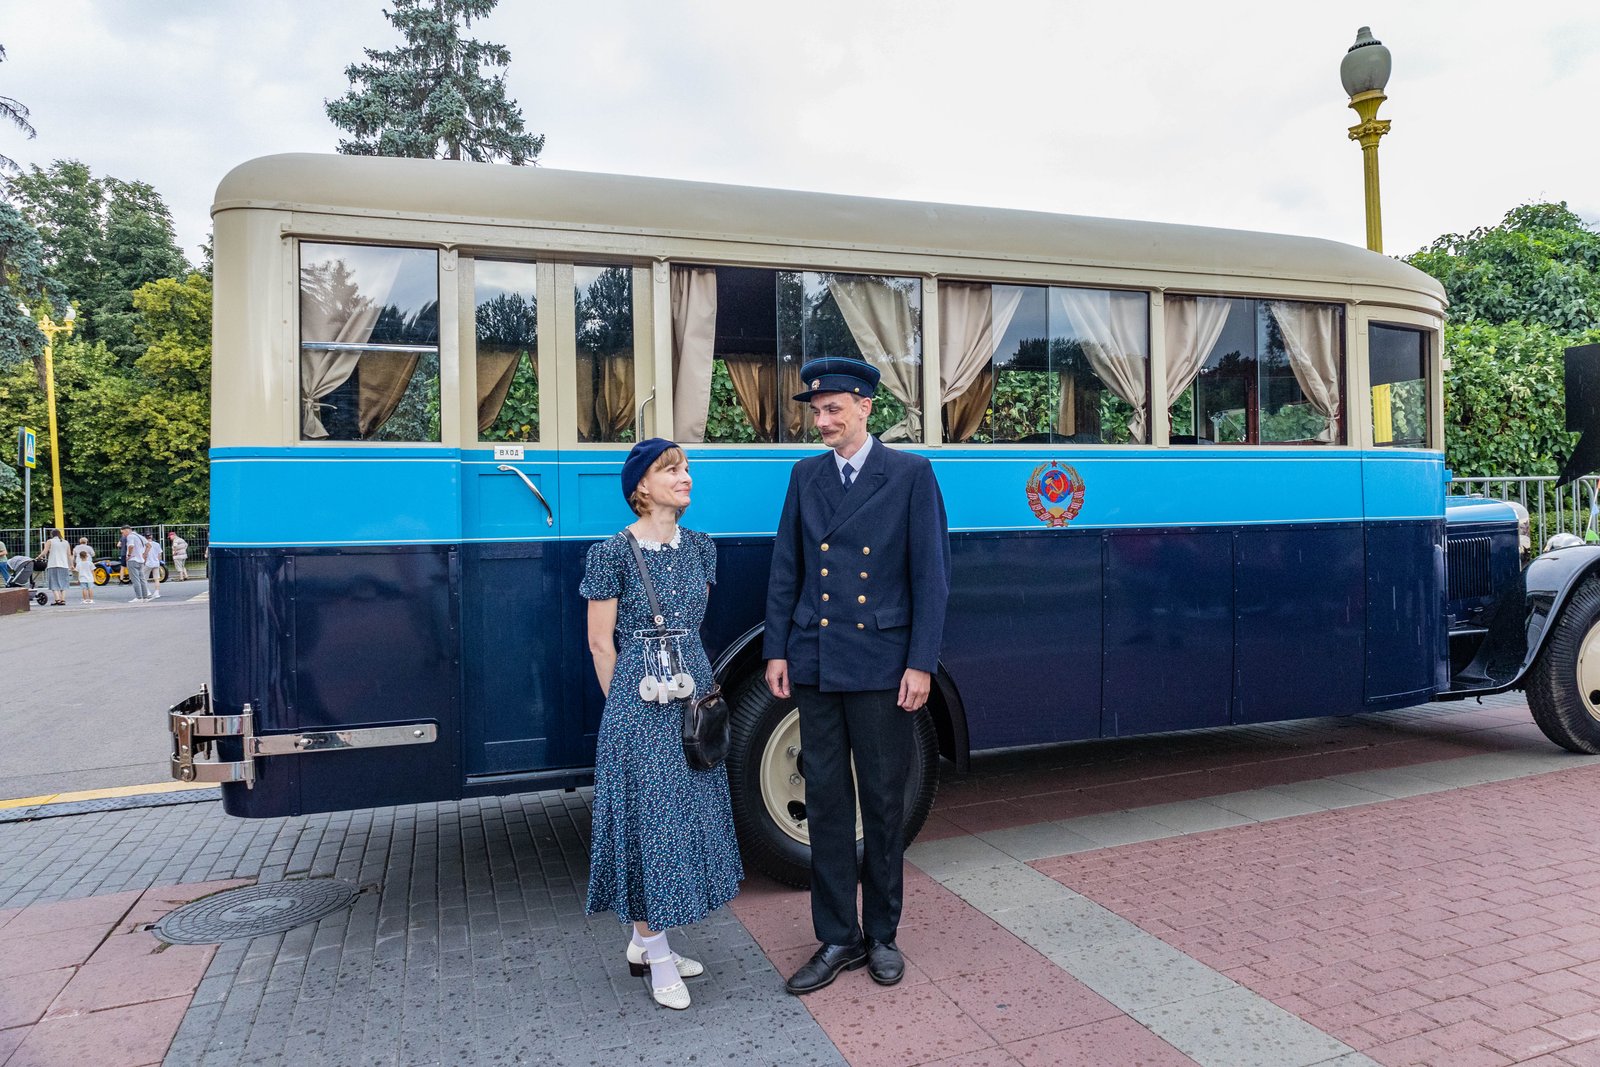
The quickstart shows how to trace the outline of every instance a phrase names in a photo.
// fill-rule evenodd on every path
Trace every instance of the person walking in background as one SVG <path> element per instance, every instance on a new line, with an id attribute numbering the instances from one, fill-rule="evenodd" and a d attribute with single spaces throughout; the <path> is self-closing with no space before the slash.
<path id="1" fill-rule="evenodd" d="M 819 949 L 785 983 L 790 994 L 803 995 L 830 985 L 841 971 L 866 965 L 875 983 L 892 986 L 903 978 L 904 960 L 896 942 L 903 898 L 904 790 L 913 748 L 913 718 L 927 703 L 942 641 L 950 578 L 949 537 L 941 492 L 928 459 L 882 445 L 867 430 L 880 371 L 865 361 L 838 357 L 810 360 L 799 371 L 807 389 L 793 398 L 809 405 L 818 434 L 829 450 L 793 466 L 774 541 L 763 643 L 767 685 L 774 696 L 798 707 L 812 860 L 811 912 Z M 859 792 L 864 851 L 858 865 L 856 839 L 857 804 L 851 764 Z"/>
<path id="2" fill-rule="evenodd" d="M 168 536 L 170 543 L 173 565 L 173 579 L 177 581 L 184 581 L 188 580 L 186 565 L 189 544 L 174 531 L 169 531 Z"/>
<path id="3" fill-rule="evenodd" d="M 80 537 L 77 544 L 72 549 L 72 563 L 79 582 L 82 603 L 94 605 L 94 554 L 87 537 Z"/>
<path id="4" fill-rule="evenodd" d="M 148 597 L 148 590 L 145 580 L 145 568 L 144 561 L 147 545 L 147 539 L 126 524 L 121 528 L 123 548 L 122 563 L 133 585 L 133 603 L 145 603 Z"/>
<path id="5" fill-rule="evenodd" d="M 65 606 L 67 589 L 70 583 L 70 546 L 60 529 L 54 529 L 51 536 L 42 547 L 41 556 L 45 561 L 47 587 L 51 595 L 51 606 Z"/>
<path id="6" fill-rule="evenodd" d="M 156 537 L 146 538 L 145 556 L 144 560 L 146 584 L 150 591 L 149 600 L 160 599 L 161 572 L 164 552 L 162 542 Z"/>

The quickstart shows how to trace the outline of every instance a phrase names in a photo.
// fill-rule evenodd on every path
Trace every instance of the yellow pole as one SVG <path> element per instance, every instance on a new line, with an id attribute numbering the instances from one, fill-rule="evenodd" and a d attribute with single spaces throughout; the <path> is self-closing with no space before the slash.
<path id="1" fill-rule="evenodd" d="M 55 528 L 64 532 L 65 528 L 60 469 L 60 454 L 53 365 L 53 349 L 56 335 L 60 333 L 71 334 L 74 324 L 70 318 L 58 324 L 45 315 L 38 326 L 47 338 L 44 352 L 48 421 L 51 444 L 51 465 Z"/>
<path id="2" fill-rule="evenodd" d="M 1390 121 L 1376 119 L 1379 107 L 1387 98 L 1381 90 L 1369 90 L 1351 96 L 1348 106 L 1356 111 L 1361 121 L 1348 129 L 1349 138 L 1360 143 L 1363 153 L 1363 160 L 1367 247 L 1374 252 L 1382 252 L 1382 230 L 1379 183 L 1378 146 L 1380 138 L 1390 130 Z"/>

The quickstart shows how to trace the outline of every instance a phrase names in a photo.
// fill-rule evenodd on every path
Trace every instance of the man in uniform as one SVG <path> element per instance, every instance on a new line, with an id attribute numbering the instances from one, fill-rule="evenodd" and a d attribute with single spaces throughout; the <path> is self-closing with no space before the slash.
<path id="1" fill-rule="evenodd" d="M 802 995 L 829 985 L 840 971 L 867 965 L 874 981 L 891 986 L 902 978 L 905 964 L 895 941 L 902 906 L 904 791 L 914 744 L 911 716 L 926 704 L 941 645 L 949 583 L 949 542 L 943 501 L 930 463 L 921 456 L 888 448 L 868 434 L 867 424 L 880 374 L 872 365 L 857 359 L 826 358 L 809 361 L 800 370 L 806 390 L 793 398 L 809 405 L 818 433 L 831 451 L 797 462 L 792 471 L 774 545 L 763 647 L 767 685 L 778 699 L 793 699 L 799 711 L 812 857 L 812 915 L 820 949 L 785 984 L 789 992 Z M 856 802 L 851 770 L 853 756 L 860 797 L 865 848 L 858 868 L 863 907 L 857 920 Z"/>

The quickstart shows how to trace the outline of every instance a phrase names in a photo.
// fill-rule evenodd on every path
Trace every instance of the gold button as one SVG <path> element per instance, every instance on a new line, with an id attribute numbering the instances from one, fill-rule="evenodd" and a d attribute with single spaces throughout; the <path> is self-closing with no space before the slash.
<path id="1" fill-rule="evenodd" d="M 822 577 L 827 577 L 829 572 L 827 568 L 822 568 L 820 573 Z"/>
<path id="2" fill-rule="evenodd" d="M 864 630 L 865 628 L 864 623 L 857 623 L 856 626 L 858 630 Z"/>
<path id="3" fill-rule="evenodd" d="M 862 550 L 864 555 L 870 555 L 870 547 L 864 546 Z"/>
<path id="4" fill-rule="evenodd" d="M 829 544 L 825 542 L 820 545 L 821 551 L 826 552 L 829 550 Z"/>
<path id="5" fill-rule="evenodd" d="M 824 602 L 829 601 L 830 597 L 828 593 L 823 593 L 821 598 Z"/>
<path id="6" fill-rule="evenodd" d="M 867 597 L 864 595 L 859 595 L 857 599 L 858 599 L 858 604 L 865 604 L 867 601 Z"/>
<path id="7" fill-rule="evenodd" d="M 820 626 L 824 627 L 828 626 L 829 622 L 828 618 L 822 618 L 820 621 Z"/>
<path id="8" fill-rule="evenodd" d="M 860 572 L 860 579 L 868 579 L 868 572 Z"/>

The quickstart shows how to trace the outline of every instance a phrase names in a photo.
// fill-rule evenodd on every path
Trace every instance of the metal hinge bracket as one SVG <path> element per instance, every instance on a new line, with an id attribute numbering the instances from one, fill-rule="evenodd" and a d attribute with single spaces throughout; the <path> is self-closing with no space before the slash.
<path id="1" fill-rule="evenodd" d="M 255 762 L 258 758 L 358 748 L 387 747 L 431 743 L 437 740 L 437 725 L 429 722 L 365 728 L 266 735 L 256 735 L 252 705 L 246 703 L 239 714 L 216 714 L 213 710 L 208 686 L 202 686 L 200 692 L 169 708 L 169 729 L 172 736 L 171 777 L 182 782 L 242 783 L 253 789 L 256 776 Z M 218 760 L 214 743 L 221 738 L 239 738 L 243 745 L 244 759 L 236 761 Z"/>

